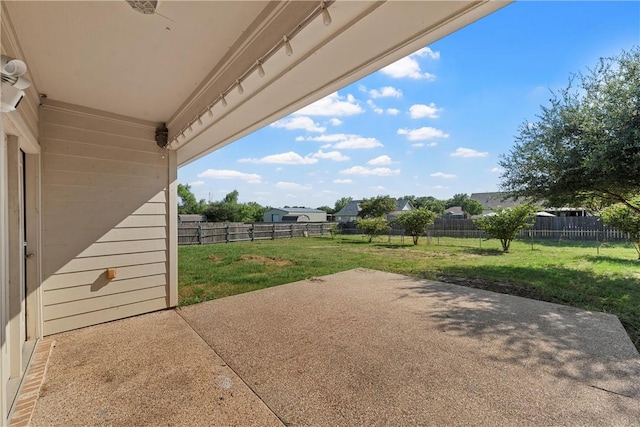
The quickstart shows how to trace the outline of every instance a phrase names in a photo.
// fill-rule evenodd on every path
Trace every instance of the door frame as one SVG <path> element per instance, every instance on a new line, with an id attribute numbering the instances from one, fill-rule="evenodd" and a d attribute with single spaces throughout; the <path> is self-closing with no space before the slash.
<path id="1" fill-rule="evenodd" d="M 2 200 L 0 212 L 0 245 L 2 249 L 0 256 L 0 294 L 2 303 L 0 319 L 2 326 L 0 360 L 0 421 L 6 421 L 15 398 L 16 385 L 21 383 L 31 358 L 35 341 L 42 337 L 43 328 L 41 275 L 42 265 L 41 222 L 41 156 L 38 142 L 21 120 L 3 113 L 0 123 L 0 196 Z M 22 153 L 25 174 L 21 174 L 19 164 Z M 29 244 L 23 245 L 20 226 L 24 222 L 24 240 Z M 23 197 L 24 211 L 20 210 L 20 197 Z M 25 260 L 25 253 L 34 254 Z M 22 196 L 19 192 L 23 186 Z"/>

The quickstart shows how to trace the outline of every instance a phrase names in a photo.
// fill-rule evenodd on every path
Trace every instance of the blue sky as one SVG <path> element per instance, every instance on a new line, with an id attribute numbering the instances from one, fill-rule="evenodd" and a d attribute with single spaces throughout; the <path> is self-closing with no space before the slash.
<path id="1" fill-rule="evenodd" d="M 189 183 L 198 199 L 219 200 L 234 189 L 239 191 L 241 202 L 255 201 L 266 206 L 331 206 L 342 196 L 361 198 L 387 194 L 397 198 L 409 194 L 447 199 L 455 193 L 498 191 L 500 171 L 497 164 L 500 155 L 510 151 L 519 125 L 525 120 L 532 120 L 550 97 L 550 90 L 565 87 L 571 74 L 593 66 L 600 57 L 615 55 L 640 43 L 640 1 L 568 2 L 542 1 L 523 1 L 514 3 L 296 113 L 233 143 L 180 169 L 178 175 L 179 183 Z"/>

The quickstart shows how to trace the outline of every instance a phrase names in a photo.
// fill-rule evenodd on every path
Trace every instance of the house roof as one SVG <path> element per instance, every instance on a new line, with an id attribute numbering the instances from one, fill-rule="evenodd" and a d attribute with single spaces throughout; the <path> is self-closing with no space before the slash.
<path id="1" fill-rule="evenodd" d="M 340 211 L 335 214 L 337 216 L 357 216 L 361 210 L 359 204 L 363 201 L 361 200 L 352 200 L 344 206 Z"/>
<path id="2" fill-rule="evenodd" d="M 278 210 L 286 212 L 290 214 L 296 214 L 315 213 L 326 213 L 325 211 L 316 209 L 308 208 L 274 208 L 271 210 Z"/>
<path id="3" fill-rule="evenodd" d="M 507 193 L 501 192 L 488 192 L 486 193 L 473 193 L 470 195 L 470 199 L 478 201 L 482 205 L 485 210 L 492 210 L 502 208 L 508 208 L 517 206 L 522 204 L 512 198 L 507 197 Z"/>
<path id="4" fill-rule="evenodd" d="M 409 208 L 405 210 L 412 210 L 413 206 L 409 200 L 401 199 L 397 200 L 396 201 L 396 211 L 402 211 L 406 209 L 404 208 Z"/>

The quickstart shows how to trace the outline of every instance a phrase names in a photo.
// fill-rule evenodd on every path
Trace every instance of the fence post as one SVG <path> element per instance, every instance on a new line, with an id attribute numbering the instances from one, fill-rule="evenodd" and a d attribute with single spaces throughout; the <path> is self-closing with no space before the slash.
<path id="1" fill-rule="evenodd" d="M 254 231 L 255 223 L 252 223 L 249 229 L 251 238 L 252 243 L 254 240 Z"/>
<path id="2" fill-rule="evenodd" d="M 225 226 L 225 237 L 226 243 L 229 243 L 230 239 L 229 238 L 229 226 L 227 223 Z"/>
<path id="3" fill-rule="evenodd" d="M 272 240 L 275 240 L 276 238 L 276 225 L 277 224 L 273 223 L 272 228 Z"/>
<path id="4" fill-rule="evenodd" d="M 202 232 L 202 228 L 200 224 L 198 224 L 197 235 L 196 235 L 198 240 L 198 244 L 202 245 L 202 236 L 201 238 Z"/>
<path id="5" fill-rule="evenodd" d="M 290 233 L 290 238 L 293 238 L 293 230 L 294 224 L 292 223 L 291 222 L 289 231 Z"/>

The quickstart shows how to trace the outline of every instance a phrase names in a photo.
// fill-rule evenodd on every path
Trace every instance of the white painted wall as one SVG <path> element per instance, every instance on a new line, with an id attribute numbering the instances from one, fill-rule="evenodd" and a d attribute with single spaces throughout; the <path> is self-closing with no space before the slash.
<path id="1" fill-rule="evenodd" d="M 170 189 L 175 183 L 175 156 L 155 144 L 155 124 L 48 100 L 41 113 L 43 241 L 43 303 L 44 331 L 46 335 L 161 309 L 177 304 L 176 245 L 171 244 L 177 221 L 168 221 L 175 208 Z M 116 278 L 110 281 L 105 274 L 107 268 L 116 268 Z"/>

